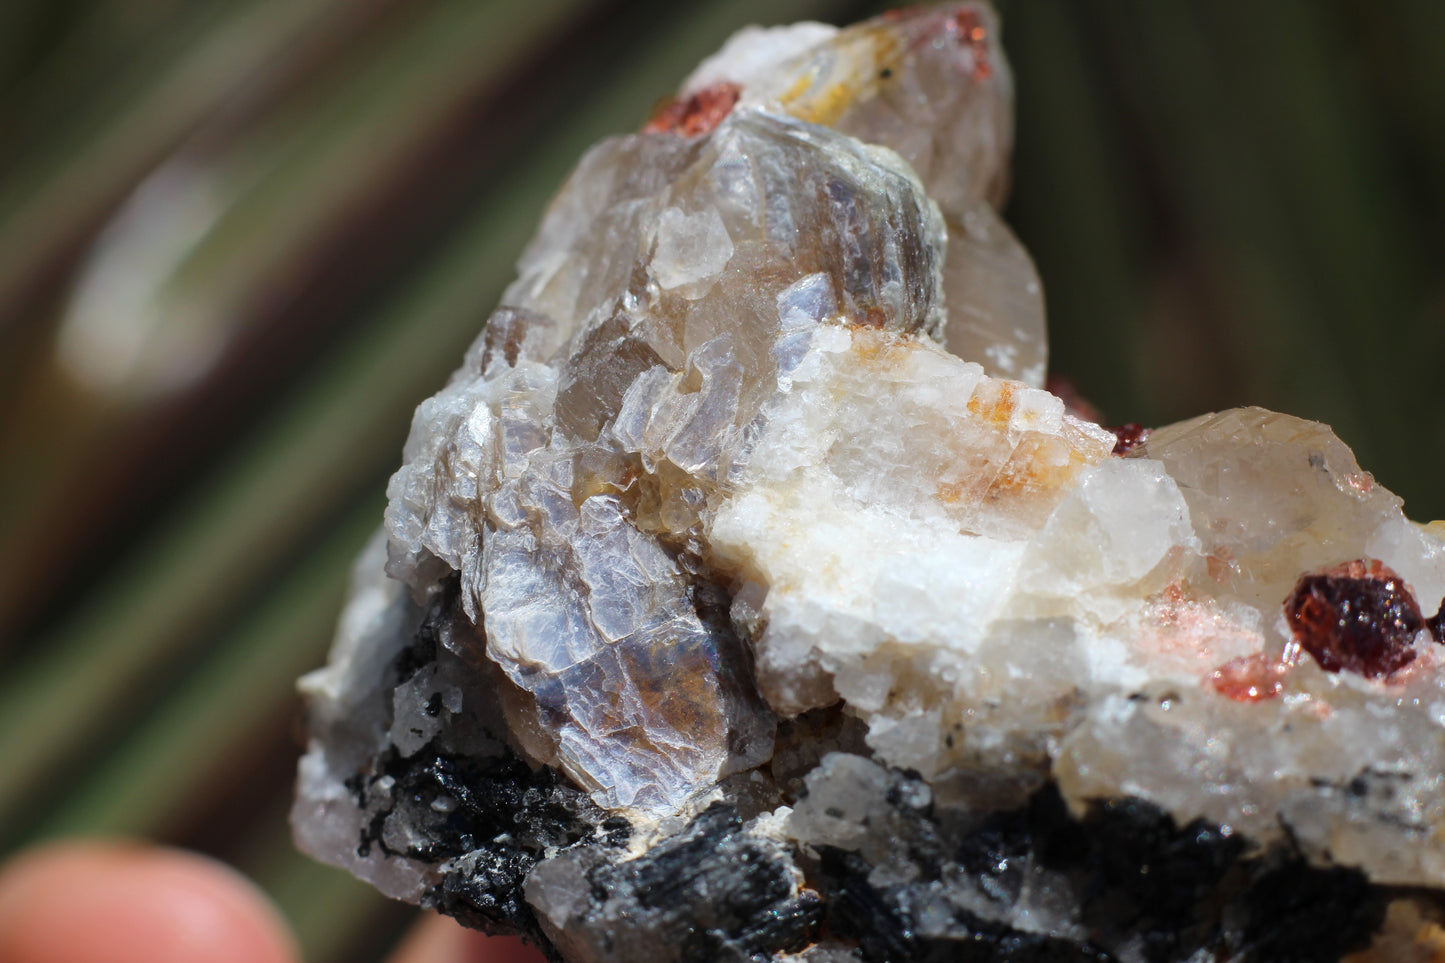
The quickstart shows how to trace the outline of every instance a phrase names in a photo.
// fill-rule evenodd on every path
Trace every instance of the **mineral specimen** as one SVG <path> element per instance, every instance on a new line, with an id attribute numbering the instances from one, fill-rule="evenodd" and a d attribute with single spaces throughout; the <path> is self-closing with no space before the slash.
<path id="1" fill-rule="evenodd" d="M 902 12 L 841 31 L 815 24 L 739 33 L 641 131 L 593 147 L 555 199 L 501 303 L 450 383 L 418 409 L 381 532 L 360 560 L 330 665 L 303 680 L 313 719 L 293 820 L 301 847 L 379 886 L 485 929 L 521 932 L 559 960 L 1106 960 L 1132 961 L 1437 959 L 1445 934 L 1445 614 L 1428 615 L 1445 593 L 1445 530 L 1414 524 L 1325 426 L 1252 408 L 1160 428 L 1108 430 L 1072 414 L 1042 386 L 1045 355 L 1041 294 L 1028 257 L 997 216 L 1010 140 L 1010 82 L 991 11 L 969 3 Z"/>

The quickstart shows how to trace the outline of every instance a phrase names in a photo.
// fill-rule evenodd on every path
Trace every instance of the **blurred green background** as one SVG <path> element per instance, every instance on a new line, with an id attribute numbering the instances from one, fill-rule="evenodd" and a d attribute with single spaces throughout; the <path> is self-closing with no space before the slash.
<path id="1" fill-rule="evenodd" d="M 671 3 L 649 0 L 3 0 L 0 24 L 0 853 L 60 833 L 142 834 L 216 854 L 257 878 L 293 920 L 312 961 L 375 960 L 407 920 L 406 910 L 292 851 L 284 820 L 302 724 L 292 680 L 324 658 L 351 557 L 376 523 L 413 406 L 441 384 L 491 309 L 547 199 L 583 148 L 605 134 L 635 128 L 696 61 L 744 23 L 860 19 L 883 5 L 819 0 Z M 1445 243 L 1445 5 L 1435 0 L 1015 0 L 1001 4 L 1018 93 L 1018 152 L 1009 218 L 1037 258 L 1049 301 L 1054 367 L 1114 420 L 1156 424 L 1231 404 L 1257 403 L 1330 422 L 1417 519 L 1445 517 L 1445 286 L 1438 268 Z"/>

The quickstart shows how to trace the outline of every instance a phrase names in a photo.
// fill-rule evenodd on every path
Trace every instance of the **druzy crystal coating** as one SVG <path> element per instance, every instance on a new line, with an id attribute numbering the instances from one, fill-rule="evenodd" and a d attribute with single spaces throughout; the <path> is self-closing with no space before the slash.
<path id="1" fill-rule="evenodd" d="M 1010 78 L 991 10 L 968 3 L 906 11 L 843 30 L 816 24 L 742 32 L 699 68 L 638 133 L 608 139 L 587 152 L 552 204 L 497 309 L 448 385 L 418 408 L 380 533 L 361 560 L 330 665 L 303 680 L 313 723 L 294 818 L 301 846 L 399 895 L 488 928 L 522 932 L 560 959 L 939 960 L 970 946 L 978 959 L 1329 959 L 1439 928 L 1445 884 L 1445 665 L 1432 603 L 1445 595 L 1445 536 L 1413 523 L 1326 426 L 1256 408 L 1238 409 L 1158 428 L 1107 429 L 1077 416 L 1042 386 L 1046 359 L 1041 292 L 1027 255 L 998 217 L 1010 140 Z M 1175 884 L 1161 893 L 1129 880 L 1151 873 Z"/>

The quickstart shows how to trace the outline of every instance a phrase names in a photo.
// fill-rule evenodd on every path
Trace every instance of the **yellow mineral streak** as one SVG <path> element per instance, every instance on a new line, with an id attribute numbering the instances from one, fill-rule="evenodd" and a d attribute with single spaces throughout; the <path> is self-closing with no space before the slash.
<path id="1" fill-rule="evenodd" d="M 1399 899 L 1389 905 L 1384 924 L 1369 949 L 1344 956 L 1341 963 L 1445 963 L 1445 930 L 1438 921 L 1426 917 L 1422 912 L 1420 904 L 1410 899 Z"/>
<path id="2" fill-rule="evenodd" d="M 779 104 L 792 116 L 810 123 L 832 125 L 856 102 L 877 93 L 880 77 L 888 74 L 901 63 L 907 48 L 897 31 L 880 25 L 842 35 L 829 52 L 829 60 L 813 59 L 788 89 L 778 96 Z"/>

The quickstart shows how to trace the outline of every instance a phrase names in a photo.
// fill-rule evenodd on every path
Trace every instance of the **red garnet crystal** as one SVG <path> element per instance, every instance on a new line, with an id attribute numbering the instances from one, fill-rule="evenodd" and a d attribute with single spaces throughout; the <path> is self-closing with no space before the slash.
<path id="1" fill-rule="evenodd" d="M 1112 426 L 1108 428 L 1115 436 L 1117 440 L 1112 453 L 1117 456 L 1125 455 L 1146 442 L 1150 431 L 1139 423 L 1131 422 L 1120 426 Z"/>
<path id="2" fill-rule="evenodd" d="M 1418 605 L 1402 577 L 1376 560 L 1361 559 L 1301 577 L 1285 604 L 1285 614 L 1297 643 L 1330 673 L 1348 669 L 1371 679 L 1391 674 L 1409 664 L 1416 656 L 1414 640 L 1426 623 Z"/>

